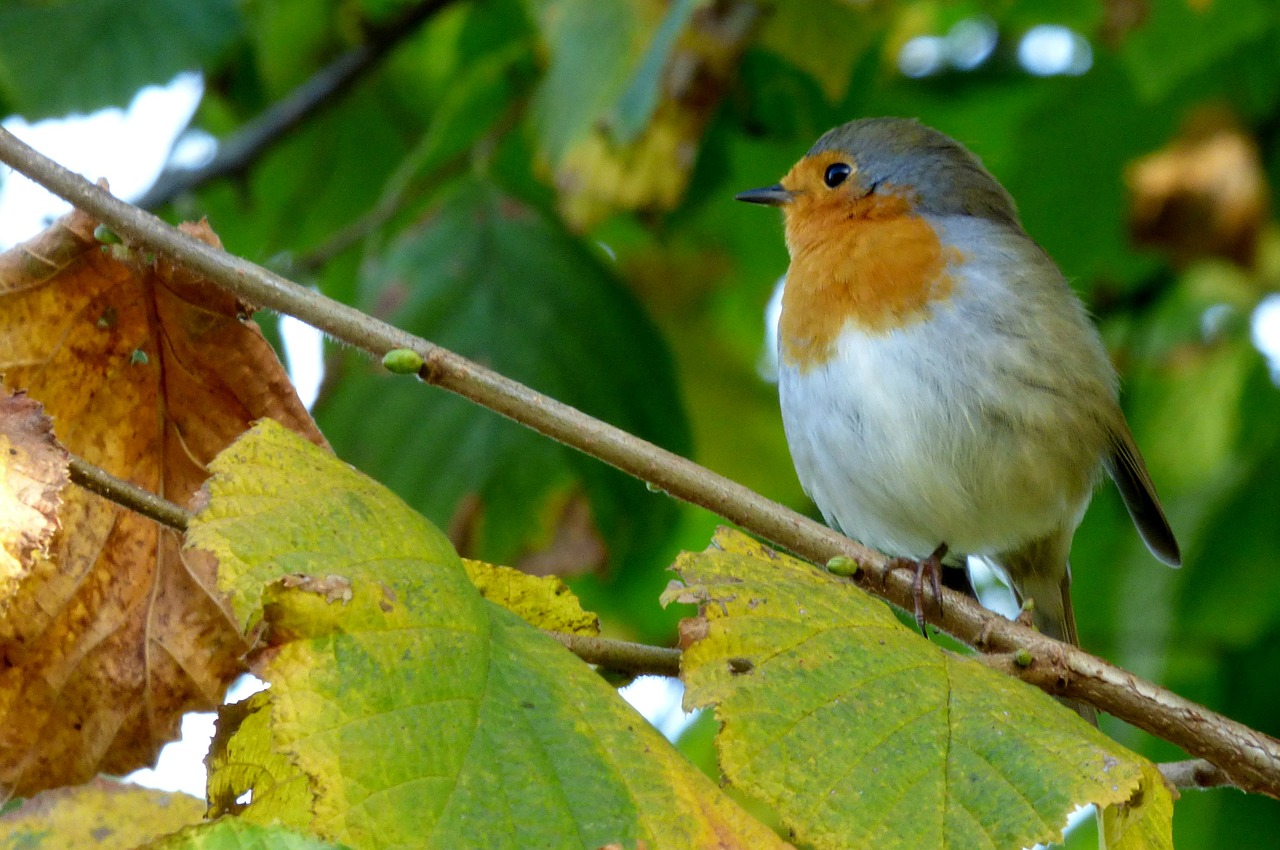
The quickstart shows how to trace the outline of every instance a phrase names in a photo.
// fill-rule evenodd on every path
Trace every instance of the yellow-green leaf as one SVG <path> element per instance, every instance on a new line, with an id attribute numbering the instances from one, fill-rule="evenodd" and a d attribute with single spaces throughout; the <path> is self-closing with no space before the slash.
<path id="1" fill-rule="evenodd" d="M 736 533 L 722 531 L 710 552 L 683 555 L 676 566 L 687 587 L 669 590 L 665 600 L 701 601 L 705 627 L 682 659 L 689 707 L 715 705 L 723 728 L 717 743 L 727 780 L 776 808 L 796 835 L 818 848 L 1015 848 L 1059 839 L 1068 814 L 1082 803 L 1146 805 L 1135 797 L 1145 761 L 1111 741 L 1038 690 L 941 649 L 901 625 L 888 607 L 835 576 L 769 550 Z"/>
<path id="2" fill-rule="evenodd" d="M 484 598 L 511 611 L 537 628 L 553 631 L 594 636 L 600 633 L 598 616 L 583 609 L 578 599 L 561 579 L 555 576 L 534 576 L 510 567 L 493 565 L 470 559 L 463 559 L 463 564 L 470 579 Z"/>
<path id="3" fill-rule="evenodd" d="M 349 850 L 343 845 L 334 844 L 279 826 L 265 826 L 248 822 L 235 818 L 224 818 L 214 822 L 191 827 L 147 845 L 145 850 Z"/>
<path id="4" fill-rule="evenodd" d="M 202 819 L 205 807 L 203 801 L 185 794 L 157 791 L 106 779 L 96 779 L 86 784 L 43 792 L 27 800 L 18 808 L 0 816 L 0 850 L 60 850 L 64 848 L 91 848 L 95 850 L 130 850 L 151 839 L 173 832 Z"/>
<path id="5" fill-rule="evenodd" d="M 244 795 L 252 790 L 252 808 L 247 811 L 246 820 L 267 824 L 277 823 L 302 828 L 310 821 L 309 812 L 313 799 L 308 776 L 285 755 L 274 748 L 269 719 L 270 696 L 263 691 L 241 702 L 220 707 L 215 735 L 205 762 L 208 770 L 207 791 L 210 816 L 237 815 L 246 810 L 249 801 L 240 802 Z"/>
<path id="6" fill-rule="evenodd" d="M 260 423 L 213 462 L 208 502 L 192 523 L 189 543 L 216 553 L 242 618 L 257 624 L 264 646 L 254 670 L 273 685 L 266 696 L 269 748 L 308 775 L 313 799 L 295 802 L 308 832 L 360 848 L 633 848 L 766 848 L 787 846 L 725 796 L 680 755 L 587 666 L 517 616 L 481 598 L 442 534 L 387 491 L 271 422 Z M 259 612 L 245 607 L 248 599 L 258 600 Z M 285 822 L 300 823 L 296 811 Z"/>
<path id="7" fill-rule="evenodd" d="M 1173 796 L 1155 765 L 1143 764 L 1140 788 L 1133 798 L 1133 802 L 1114 805 L 1104 809 L 1102 817 L 1106 850 L 1174 850 L 1172 834 Z"/>

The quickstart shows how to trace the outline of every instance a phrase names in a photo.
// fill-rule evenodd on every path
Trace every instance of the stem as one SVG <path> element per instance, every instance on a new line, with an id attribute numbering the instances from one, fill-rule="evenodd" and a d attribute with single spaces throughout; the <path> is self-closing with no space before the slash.
<path id="1" fill-rule="evenodd" d="M 187 509 L 106 471 L 73 454 L 69 463 L 70 480 L 83 488 L 178 531 L 184 532 L 193 514 Z"/>
<path id="2" fill-rule="evenodd" d="M 417 31 L 420 26 L 455 0 L 426 0 L 408 8 L 391 21 L 370 30 L 367 42 L 343 53 L 221 143 L 217 153 L 208 163 L 196 168 L 165 169 L 155 183 L 136 204 L 143 209 L 155 209 L 206 182 L 222 177 L 244 173 L 252 164 L 311 116 L 331 105 L 394 48 Z"/>
<path id="3" fill-rule="evenodd" d="M 1158 767 L 1165 780 L 1175 787 L 1181 789 L 1205 789 L 1217 787 L 1227 787 L 1232 785 L 1230 778 L 1223 770 L 1202 759 L 1186 760 L 1159 764 Z"/>
<path id="4" fill-rule="evenodd" d="M 187 236 L 144 211 L 123 202 L 28 147 L 0 129 L 0 160 L 109 225 L 115 232 L 200 274 L 249 303 L 288 314 L 379 358 L 392 349 L 409 347 L 424 357 L 421 379 L 456 393 L 650 483 L 676 497 L 708 509 L 787 550 L 818 564 L 845 555 L 860 565 L 855 584 L 906 610 L 913 610 L 912 579 L 907 570 L 889 570 L 887 558 L 743 486 L 424 340 Z M 990 612 L 963 595 L 944 589 L 941 605 L 928 590 L 925 601 L 929 621 L 983 652 L 1011 653 L 1024 649 L 1031 659 L 1029 666 L 1008 665 L 1010 673 L 1048 692 L 1087 702 L 1213 763 L 1241 789 L 1280 798 L 1280 741 L 1211 711 L 1072 646 L 1054 640 Z"/>
<path id="5" fill-rule="evenodd" d="M 557 632 L 547 632 L 554 638 L 582 660 L 607 669 L 635 675 L 653 675 L 677 678 L 680 672 L 681 650 L 610 639 Z"/>

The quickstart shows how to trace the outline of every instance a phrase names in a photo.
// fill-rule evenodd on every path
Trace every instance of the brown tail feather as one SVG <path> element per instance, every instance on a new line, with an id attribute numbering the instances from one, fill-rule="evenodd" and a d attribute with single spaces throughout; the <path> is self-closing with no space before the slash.
<path id="1" fill-rule="evenodd" d="M 1136 527 L 1151 552 L 1164 563 L 1177 567 L 1181 564 L 1180 550 L 1172 530 L 1164 513 L 1143 459 L 1126 425 L 1122 424 L 1120 430 L 1114 434 L 1111 454 L 1106 460 L 1106 469 L 1115 482 Z"/>

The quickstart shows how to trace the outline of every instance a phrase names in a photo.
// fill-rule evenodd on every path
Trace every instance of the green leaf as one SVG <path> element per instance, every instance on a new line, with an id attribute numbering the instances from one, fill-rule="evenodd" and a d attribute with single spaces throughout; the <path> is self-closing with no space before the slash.
<path id="1" fill-rule="evenodd" d="M 547 46 L 549 65 L 533 103 L 533 122 L 544 154 L 553 164 L 558 162 L 571 145 L 586 134 L 593 122 L 608 114 L 625 89 L 645 40 L 641 4 L 635 0 L 529 0 L 529 5 Z"/>
<path id="2" fill-rule="evenodd" d="M 1016 140 L 1011 166 L 1001 175 L 1007 188 L 1017 201 L 1028 233 L 1041 243 L 1069 279 L 1084 284 L 1102 280 L 1134 281 L 1151 272 L 1155 258 L 1136 253 L 1129 244 L 1124 225 L 1129 205 L 1123 176 L 1130 160 L 1161 145 L 1175 127 L 1175 117 L 1144 105 L 1136 99 L 1132 86 L 1111 54 L 1098 52 L 1094 67 L 1085 76 L 1046 81 L 1033 109 L 1022 113 L 1010 139 Z"/>
<path id="3" fill-rule="evenodd" d="M 543 392 L 680 453 L 687 450 L 689 438 L 668 354 L 657 331 L 603 261 L 552 220 L 485 183 L 465 182 L 423 226 L 402 236 L 366 281 L 365 304 L 399 304 L 389 317 L 393 323 Z M 317 408 L 317 417 L 339 454 L 382 481 L 440 525 L 449 525 L 469 541 L 466 553 L 491 562 L 512 563 L 548 539 L 560 516 L 546 507 L 567 504 L 566 495 L 580 488 L 590 502 L 592 522 L 608 547 L 610 559 L 624 566 L 659 544 L 676 516 L 670 498 L 648 492 L 642 484 L 460 398 L 381 374 L 354 360 L 335 391 Z"/>
<path id="4" fill-rule="evenodd" d="M 263 826 L 232 818 L 224 818 L 212 823 L 190 827 L 175 835 L 167 837 L 147 845 L 139 850 L 348 850 L 345 845 L 331 843 L 278 826 Z"/>
<path id="5" fill-rule="evenodd" d="M 842 0 L 787 0 L 773 5 L 761 29 L 759 40 L 761 46 L 782 56 L 817 80 L 828 99 L 834 103 L 844 97 L 850 83 L 854 67 L 879 38 L 884 23 L 865 8 Z"/>
<path id="6" fill-rule="evenodd" d="M 1270 0 L 1216 0 L 1212 2 L 1177 1 L 1152 4 L 1149 18 L 1127 37 L 1120 54 L 1141 98 L 1147 102 L 1160 101 L 1213 64 L 1263 37 L 1274 24 L 1274 7 Z"/>
<path id="7" fill-rule="evenodd" d="M 180 71 L 201 69 L 218 59 L 240 33 L 240 21 L 235 0 L 60 0 L 56 2 L 7 3 L 0 7 L 0 86 L 14 110 L 29 120 L 110 106 L 125 106 L 144 85 L 166 83 Z"/>
<path id="8" fill-rule="evenodd" d="M 269 749 L 309 776 L 313 800 L 293 800 L 310 832 L 362 848 L 600 848 L 608 845 L 686 848 L 786 846 L 729 800 L 632 710 L 595 672 L 526 622 L 479 597 L 444 536 L 385 489 L 270 421 L 263 421 L 212 463 L 208 502 L 191 524 L 188 545 L 214 551 L 238 616 L 257 619 L 265 648 L 255 670 L 273 685 L 267 694 Z M 298 812 L 255 813 L 255 800 L 241 817 L 299 823 Z"/>
<path id="9" fill-rule="evenodd" d="M 698 601 L 705 626 L 682 660 L 687 708 L 714 705 L 723 728 L 718 740 L 721 766 L 728 781 L 775 807 L 795 834 L 819 848 L 1018 847 L 1057 840 L 1070 812 L 1082 803 L 1155 805 L 1164 785 L 1135 798 L 1146 761 L 1117 745 L 1041 692 L 971 660 L 947 653 L 901 625 L 889 608 L 849 583 L 727 531 L 716 536 L 717 551 L 683 555 L 676 567 L 688 587 L 669 590 L 664 601 Z"/>
<path id="10" fill-rule="evenodd" d="M 151 839 L 199 822 L 204 812 L 203 801 L 185 794 L 157 791 L 100 777 L 84 785 L 43 792 L 0 816 L 0 850 L 59 850 L 76 847 L 90 847 L 96 850 L 130 850 Z"/>
<path id="11" fill-rule="evenodd" d="M 326 244 L 376 207 L 388 214 L 403 210 L 354 246 L 381 250 L 386 237 L 428 202 L 443 180 L 438 170 L 457 160 L 508 111 L 531 72 L 530 46 L 522 28 L 506 23 L 515 9 L 454 4 L 441 12 L 398 48 L 358 86 L 362 96 L 342 96 L 267 151 L 242 182 L 219 181 L 199 191 L 199 205 L 182 213 L 186 216 L 206 215 L 215 222 L 228 249 L 261 262 L 275 263 L 280 258 Z M 356 276 L 347 264 L 330 262 L 317 283 L 328 295 L 350 302 Z M 225 99 L 229 93 L 220 87 L 207 92 L 201 113 L 207 124 L 214 111 L 243 113 L 245 104 Z M 289 28 L 258 45 L 259 52 L 290 56 L 299 46 L 285 42 Z M 299 56 L 287 62 L 285 71 L 295 75 L 300 67 L 311 72 L 320 60 Z M 224 114 L 216 133 L 233 134 L 239 122 Z M 489 13 L 503 15 L 504 27 L 481 26 Z M 315 4 L 307 0 L 307 10 L 291 10 L 288 14 L 315 17 Z M 286 10 L 258 10 L 269 18 Z M 342 254 L 344 260 L 358 259 L 356 250 Z"/>
<path id="12" fill-rule="evenodd" d="M 302 0 L 248 0 L 243 4 L 246 21 L 246 35 L 253 48 L 254 70 L 268 100 L 283 97 L 289 90 L 303 82 L 329 59 L 350 46 L 337 30 L 333 3 Z"/>
<path id="13" fill-rule="evenodd" d="M 375 203 L 389 177 L 408 152 L 407 137 L 401 125 L 401 114 L 391 103 L 391 86 L 372 79 L 364 84 L 378 95 L 339 101 L 267 151 L 250 172 L 245 183 L 217 181 L 200 192 L 198 213 L 208 216 L 229 250 L 264 263 L 283 251 L 296 251 L 323 241 Z"/>
<path id="14" fill-rule="evenodd" d="M 1274 554 L 1280 550 L 1280 524 L 1277 520 L 1277 507 L 1280 503 L 1280 478 L 1275 474 L 1280 462 L 1280 444 L 1251 460 L 1246 472 L 1205 518 L 1204 530 L 1186 560 L 1190 566 L 1181 595 L 1179 621 L 1201 637 L 1198 644 L 1209 643 L 1212 650 L 1221 653 L 1225 648 L 1238 651 L 1255 644 L 1271 640 L 1280 621 L 1280 570 L 1275 569 Z"/>
<path id="15" fill-rule="evenodd" d="M 640 65 L 626 88 L 620 96 L 609 120 L 615 141 L 621 144 L 628 144 L 636 139 L 649 122 L 660 99 L 662 77 L 676 40 L 689 21 L 698 4 L 697 0 L 673 0 L 643 55 Z"/>

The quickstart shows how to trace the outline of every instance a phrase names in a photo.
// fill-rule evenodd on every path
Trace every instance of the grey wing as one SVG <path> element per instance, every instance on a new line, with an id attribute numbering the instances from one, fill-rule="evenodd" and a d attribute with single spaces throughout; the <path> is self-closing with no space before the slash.
<path id="1" fill-rule="evenodd" d="M 1107 472 L 1116 484 L 1135 526 L 1149 549 L 1158 559 L 1171 566 L 1181 566 L 1181 555 L 1176 539 L 1161 506 L 1152 481 L 1127 425 L 1121 424 L 1119 432 L 1113 433 L 1111 451 L 1105 462 Z"/>

